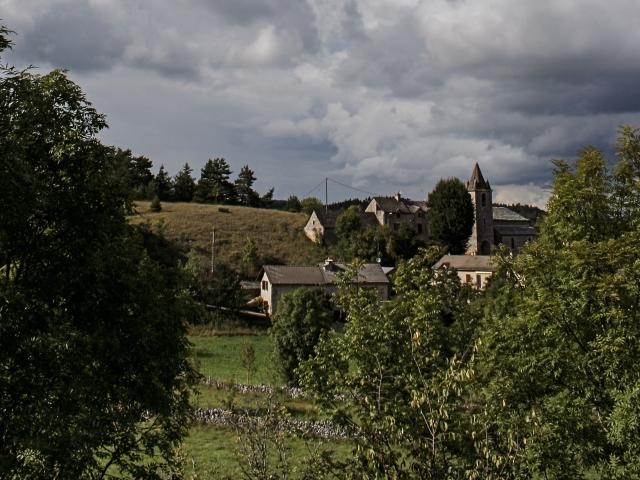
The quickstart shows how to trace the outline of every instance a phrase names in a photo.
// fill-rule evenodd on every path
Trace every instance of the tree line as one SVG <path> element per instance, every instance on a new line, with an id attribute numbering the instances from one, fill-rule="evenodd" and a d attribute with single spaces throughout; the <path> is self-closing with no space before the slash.
<path id="1" fill-rule="evenodd" d="M 207 161 L 201 170 L 199 180 L 194 179 L 193 170 L 189 164 L 185 163 L 175 176 L 171 177 L 162 164 L 156 176 L 152 174 L 153 162 L 145 156 L 135 156 L 127 149 L 114 148 L 112 153 L 128 165 L 127 172 L 127 177 L 136 199 L 142 199 L 164 201 L 190 202 L 227 204 L 266 208 L 272 205 L 273 197 L 273 188 L 261 196 L 253 187 L 256 180 L 255 172 L 247 165 L 243 166 L 235 180 L 231 180 L 232 171 L 228 162 L 223 158 L 214 158 Z"/>

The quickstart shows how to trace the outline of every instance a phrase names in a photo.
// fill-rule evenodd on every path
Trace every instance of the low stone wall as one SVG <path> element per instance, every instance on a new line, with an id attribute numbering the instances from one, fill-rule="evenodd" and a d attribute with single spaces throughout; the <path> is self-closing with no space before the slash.
<path id="1" fill-rule="evenodd" d="M 194 410 L 194 415 L 197 422 L 204 424 L 222 427 L 228 427 L 233 428 L 249 426 L 253 424 L 260 428 L 269 428 L 278 431 L 283 431 L 291 434 L 302 435 L 308 435 L 325 439 L 343 439 L 351 437 L 344 429 L 335 425 L 331 422 L 322 420 L 310 421 L 294 419 L 269 419 L 259 416 L 252 416 L 247 412 L 244 414 L 240 414 L 227 410 L 215 408 L 210 408 L 204 409 L 198 408 Z"/>
<path id="2" fill-rule="evenodd" d="M 247 384 L 238 384 L 240 383 L 231 384 L 225 383 L 212 378 L 206 378 L 203 382 L 203 384 L 212 386 L 218 389 L 231 389 L 243 394 L 250 393 L 255 393 L 271 395 L 275 393 L 280 393 L 294 399 L 303 398 L 305 394 L 301 388 L 282 386 L 284 387 L 274 387 L 270 385 L 261 384 L 257 385 Z"/>

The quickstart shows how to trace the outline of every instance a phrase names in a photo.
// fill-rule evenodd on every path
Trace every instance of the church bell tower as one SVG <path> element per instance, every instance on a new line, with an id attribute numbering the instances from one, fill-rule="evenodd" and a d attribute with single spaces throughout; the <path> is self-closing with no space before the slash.
<path id="1" fill-rule="evenodd" d="M 467 254 L 474 255 L 489 255 L 494 244 L 493 221 L 492 196 L 492 191 L 490 185 L 483 177 L 478 164 L 476 162 L 471 176 L 467 184 L 467 189 L 471 196 L 474 208 L 475 221 L 470 239 L 468 245 Z"/>

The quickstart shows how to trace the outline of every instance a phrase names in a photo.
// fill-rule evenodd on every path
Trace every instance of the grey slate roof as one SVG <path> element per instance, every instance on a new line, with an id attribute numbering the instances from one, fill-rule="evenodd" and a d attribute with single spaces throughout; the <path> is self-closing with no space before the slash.
<path id="1" fill-rule="evenodd" d="M 323 210 L 317 211 L 319 210 L 313 210 L 324 228 L 334 228 L 336 220 L 338 216 L 341 212 L 339 211 L 335 211 L 331 210 L 327 211 Z"/>
<path id="2" fill-rule="evenodd" d="M 450 255 L 446 254 L 432 267 L 435 269 L 446 267 L 452 268 L 459 271 L 481 271 L 494 272 L 496 269 L 491 256 L 481 255 Z"/>
<path id="3" fill-rule="evenodd" d="M 496 207 L 492 207 L 494 221 L 525 222 L 528 224 L 528 219 L 509 209 L 505 207 Z"/>
<path id="4" fill-rule="evenodd" d="M 415 201 L 408 199 L 402 198 L 399 200 L 394 197 L 373 197 L 380 209 L 388 213 L 414 213 L 420 210 L 426 211 L 426 202 L 422 201 Z"/>
<path id="5" fill-rule="evenodd" d="M 337 274 L 346 270 L 348 266 L 341 263 L 333 263 L 331 268 L 325 268 L 323 264 L 315 266 L 298 266 L 264 265 L 263 269 L 272 284 L 293 285 L 321 285 L 335 282 Z M 378 263 L 366 264 L 358 271 L 358 282 L 377 284 L 388 284 L 389 280 Z"/>

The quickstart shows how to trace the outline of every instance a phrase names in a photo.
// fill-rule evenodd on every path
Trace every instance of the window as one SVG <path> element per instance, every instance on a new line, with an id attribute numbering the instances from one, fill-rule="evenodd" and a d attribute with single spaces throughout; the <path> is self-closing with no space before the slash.
<path id="1" fill-rule="evenodd" d="M 481 198 L 481 206 L 484 207 L 486 206 L 486 194 L 484 193 L 482 193 Z"/>
<path id="2" fill-rule="evenodd" d="M 400 226 L 400 224 L 398 223 L 394 223 L 393 225 L 393 229 L 394 231 L 398 231 Z"/>
<path id="3" fill-rule="evenodd" d="M 512 252 L 514 249 L 515 251 L 515 242 L 514 237 L 511 237 L 510 241 L 511 247 Z"/>
<path id="4" fill-rule="evenodd" d="M 472 283 L 472 278 L 471 274 L 466 274 L 466 277 L 465 282 L 468 284 Z"/>
<path id="5" fill-rule="evenodd" d="M 262 283 L 262 290 L 267 291 L 268 289 L 268 282 L 265 280 L 263 280 Z"/>
<path id="6" fill-rule="evenodd" d="M 423 232 L 423 225 L 419 223 L 417 225 L 417 232 L 418 234 L 422 234 Z"/>
<path id="7" fill-rule="evenodd" d="M 479 290 L 482 286 L 482 279 L 480 274 L 477 274 L 476 277 L 476 286 Z"/>

